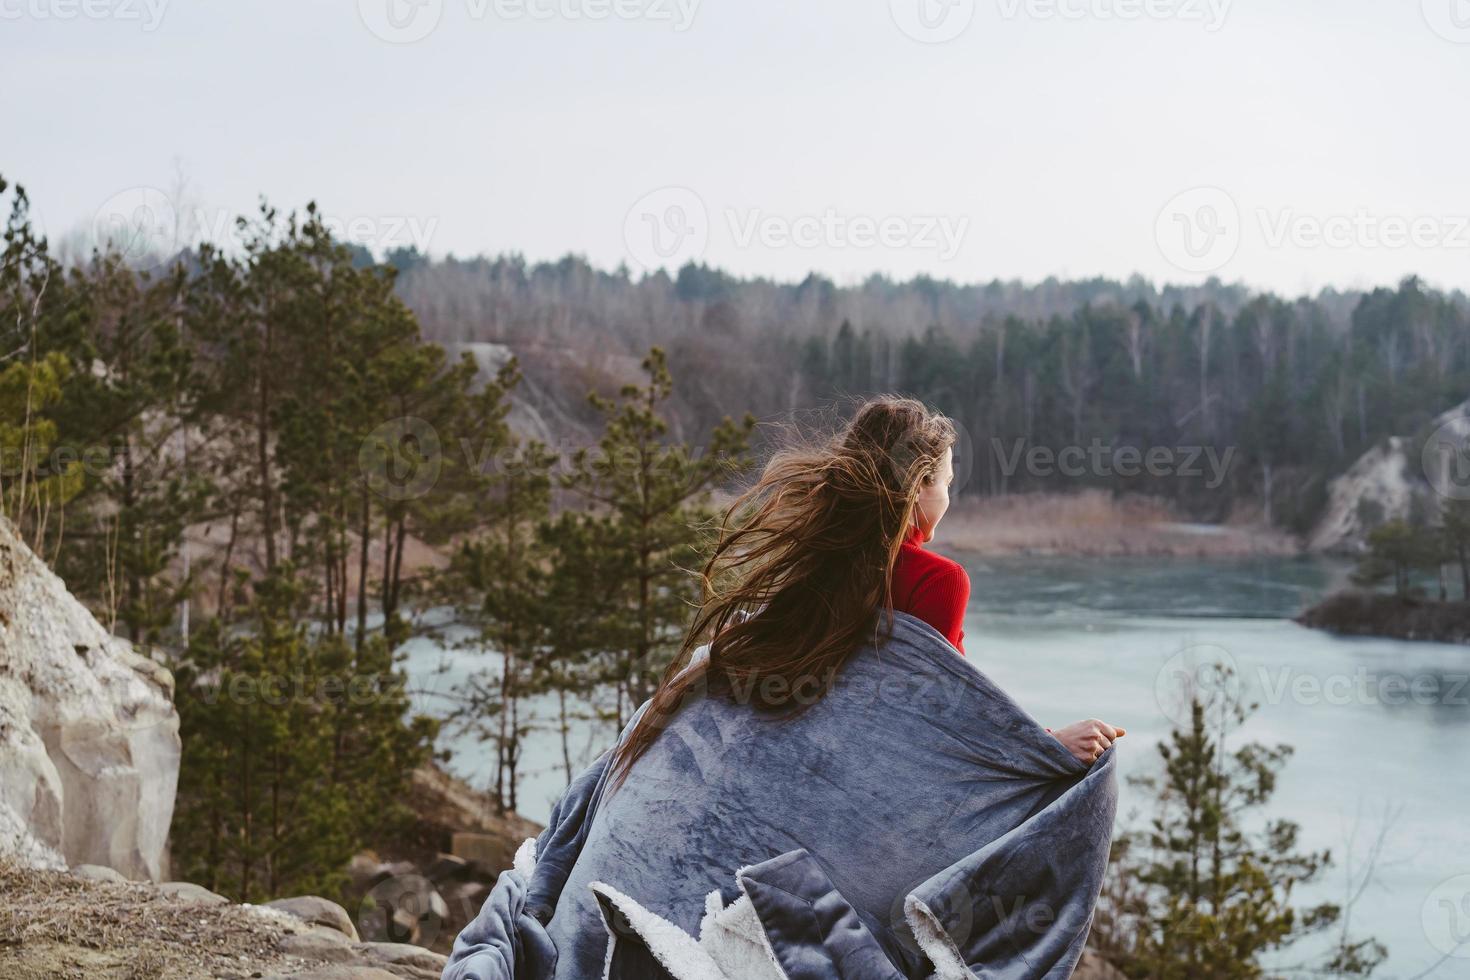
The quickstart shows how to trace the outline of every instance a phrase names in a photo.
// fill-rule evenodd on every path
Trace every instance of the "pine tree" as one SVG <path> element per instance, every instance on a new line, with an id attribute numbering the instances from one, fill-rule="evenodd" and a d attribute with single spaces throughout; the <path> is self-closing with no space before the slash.
<path id="1" fill-rule="evenodd" d="M 1446 547 L 1450 559 L 1459 567 L 1461 575 L 1461 599 L 1470 603 L 1470 499 L 1457 498 L 1444 501 L 1441 508 L 1441 516 Z"/>
<path id="2" fill-rule="evenodd" d="M 537 664 L 538 686 L 555 692 L 558 703 L 556 729 L 559 738 L 564 776 L 569 784 L 575 775 L 570 743 L 571 723 L 579 717 L 578 707 L 593 701 L 601 686 L 618 682 L 603 654 L 617 645 L 617 590 L 608 587 L 627 571 L 626 557 L 613 545 L 617 538 L 617 527 L 608 516 L 567 509 L 541 528 L 542 546 L 550 562 L 540 599 L 543 655 Z"/>
<path id="3" fill-rule="evenodd" d="M 667 442 L 669 424 L 660 409 L 673 392 L 672 380 L 663 351 L 655 346 L 641 364 L 648 378 L 644 385 L 624 385 L 616 401 L 592 393 L 588 399 L 604 420 L 604 430 L 596 450 L 579 450 L 565 482 L 588 502 L 594 512 L 608 517 L 608 560 L 598 564 L 621 570 L 605 585 L 612 596 L 608 641 L 617 692 L 615 719 L 619 729 L 628 713 L 649 696 L 658 675 L 669 662 L 697 596 L 697 576 L 691 572 L 711 544 L 705 532 L 715 517 L 709 506 L 711 490 L 744 469 L 754 418 L 748 415 L 741 424 L 726 418 L 699 447 Z"/>
<path id="4" fill-rule="evenodd" d="M 1296 823 L 1260 817 L 1292 753 L 1289 746 L 1248 743 L 1232 750 L 1226 745 L 1230 734 L 1244 722 L 1252 709 L 1235 696 L 1232 674 L 1223 666 L 1209 706 L 1195 693 L 1188 723 L 1175 728 L 1158 748 L 1162 773 L 1131 780 L 1153 797 L 1157 812 L 1146 829 L 1120 834 L 1094 930 L 1094 941 L 1127 975 L 1160 980 L 1251 980 L 1265 975 L 1263 957 L 1310 935 L 1323 933 L 1338 923 L 1343 910 L 1330 902 L 1303 908 L 1292 904 L 1293 890 L 1317 879 L 1331 863 L 1330 852 L 1301 852 Z M 1339 935 L 1321 971 L 1334 976 L 1367 976 L 1386 953 L 1374 940 L 1353 940 Z"/>
<path id="5" fill-rule="evenodd" d="M 255 587 L 244 629 L 230 630 L 217 619 L 196 634 L 186 661 L 175 670 L 184 751 L 173 832 L 173 853 L 183 877 L 244 902 L 258 901 L 293 893 L 341 894 L 348 858 L 370 842 L 403 827 L 409 815 L 402 804 L 414 769 L 429 758 L 436 726 L 425 718 L 404 721 L 408 703 L 402 675 L 394 669 L 390 651 L 379 639 L 356 651 L 341 635 L 313 633 L 300 618 L 307 590 L 286 565 Z"/>
<path id="6" fill-rule="evenodd" d="M 71 298 L 61 268 L 49 254 L 47 242 L 32 226 L 29 197 L 21 186 L 13 188 L 0 251 L 0 516 L 9 517 L 38 554 L 51 557 L 59 551 L 64 531 L 65 505 L 83 490 L 83 463 L 67 448 L 69 434 L 60 425 L 67 383 L 74 377 L 71 362 L 58 347 L 58 337 L 74 328 Z M 11 186 L 0 176 L 0 196 Z"/>
<path id="7" fill-rule="evenodd" d="M 1418 569 L 1438 566 L 1440 556 L 1439 533 L 1414 525 L 1402 520 L 1387 521 L 1369 532 L 1367 539 L 1369 549 L 1353 572 L 1352 579 L 1356 584 L 1370 586 L 1392 580 L 1395 595 L 1402 597 L 1410 594 L 1413 582 L 1413 573 Z"/>
<path id="8" fill-rule="evenodd" d="M 479 528 L 455 551 L 450 574 L 460 596 L 458 622 L 472 626 L 472 636 L 461 644 L 498 658 L 497 668 L 472 674 L 460 695 L 462 704 L 453 717 L 496 745 L 494 794 L 502 812 L 516 810 L 521 751 L 532 722 L 522 709 L 525 699 L 536 692 L 544 672 L 538 672 L 544 628 L 541 614 L 547 562 L 542 550 L 540 529 L 550 518 L 553 455 L 539 442 L 516 443 L 484 476 L 485 488 Z"/>
<path id="9" fill-rule="evenodd" d="M 115 253 L 95 253 L 88 264 L 73 271 L 71 290 L 77 306 L 80 328 L 67 349 L 73 374 L 62 419 L 73 440 L 85 447 L 85 487 L 74 505 L 68 546 L 57 565 L 73 591 L 105 609 L 132 641 L 158 643 L 173 627 L 178 604 L 188 596 L 192 583 L 176 569 L 186 526 L 200 519 L 211 489 L 206 473 L 184 465 L 184 440 L 203 428 L 194 393 L 193 356 L 183 329 L 183 296 L 187 288 L 186 270 L 178 268 L 158 279 L 127 267 Z"/>

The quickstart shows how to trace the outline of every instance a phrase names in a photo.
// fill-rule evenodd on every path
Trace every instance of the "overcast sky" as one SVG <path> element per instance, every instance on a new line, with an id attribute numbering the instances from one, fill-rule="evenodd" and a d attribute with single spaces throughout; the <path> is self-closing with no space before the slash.
<path id="1" fill-rule="evenodd" d="M 1 174 L 28 187 L 51 237 L 136 223 L 154 240 L 228 234 L 228 218 L 265 196 L 283 208 L 316 200 L 346 236 L 376 248 L 415 243 L 439 256 L 518 251 L 536 260 L 580 252 L 601 266 L 640 269 L 698 258 L 737 272 L 797 280 L 813 269 L 845 283 L 874 272 L 970 279 L 1145 275 L 1158 281 L 1197 282 L 1210 274 L 1288 293 L 1389 284 L 1413 272 L 1442 287 L 1470 288 L 1470 132 L 1463 103 L 1470 88 L 1470 0 L 776 0 L 0 0 Z"/>

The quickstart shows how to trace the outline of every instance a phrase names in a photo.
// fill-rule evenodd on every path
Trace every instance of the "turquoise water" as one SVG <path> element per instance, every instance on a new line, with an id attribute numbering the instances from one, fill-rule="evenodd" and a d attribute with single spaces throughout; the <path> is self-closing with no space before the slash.
<path id="1" fill-rule="evenodd" d="M 1315 902 L 1359 895 L 1351 910 L 1352 933 L 1375 936 L 1389 947 L 1390 958 L 1378 977 L 1437 980 L 1470 976 L 1470 647 L 1334 637 L 1299 627 L 1289 617 L 1343 581 L 1343 566 L 1313 560 L 991 559 L 959 554 L 972 575 L 972 599 L 965 626 L 968 655 L 1044 724 L 1052 727 L 1091 716 L 1128 728 L 1119 753 L 1124 775 L 1154 771 L 1157 744 L 1180 714 L 1179 682 L 1203 662 L 1230 661 L 1258 710 L 1236 737 L 1295 747 L 1269 812 L 1300 823 L 1304 847 L 1332 850 L 1337 865 L 1300 898 Z M 451 686 L 487 658 L 422 643 L 412 646 L 408 665 L 425 709 L 442 713 Z M 520 809 L 542 821 L 564 783 L 557 736 L 539 732 L 527 751 Z M 489 752 L 468 736 L 446 738 L 455 770 L 481 787 L 489 782 Z M 579 721 L 573 736 L 574 764 L 586 763 L 611 737 L 606 725 Z M 1120 817 L 1146 819 L 1148 798 L 1124 784 Z M 1311 951 L 1304 945 L 1282 960 L 1283 971 Z M 534 710 L 549 718 L 553 704 L 543 699 Z M 1368 861 L 1378 839 L 1383 841 L 1370 872 Z"/>
<path id="2" fill-rule="evenodd" d="M 1345 903 L 1347 895 L 1361 892 L 1350 912 L 1353 933 L 1374 936 L 1390 948 L 1379 977 L 1470 978 L 1470 934 L 1470 876 L 1470 836 L 1470 647 L 1332 636 L 1298 626 L 1288 618 L 1341 581 L 1343 567 L 1309 560 L 1158 561 L 996 560 L 963 557 L 974 585 L 965 644 L 970 657 L 1048 726 L 1094 716 L 1128 729 L 1119 752 L 1124 775 L 1157 771 L 1156 745 L 1180 714 L 1177 679 L 1202 662 L 1231 661 L 1257 710 L 1234 739 L 1290 744 L 1296 751 L 1282 776 L 1269 813 L 1299 822 L 1304 847 L 1331 850 L 1337 863 L 1302 899 Z M 1148 797 L 1125 784 L 1119 815 L 1147 819 Z M 1366 865 L 1381 834 L 1383 846 L 1370 873 Z M 1282 964 L 1300 960 L 1305 944 Z"/>

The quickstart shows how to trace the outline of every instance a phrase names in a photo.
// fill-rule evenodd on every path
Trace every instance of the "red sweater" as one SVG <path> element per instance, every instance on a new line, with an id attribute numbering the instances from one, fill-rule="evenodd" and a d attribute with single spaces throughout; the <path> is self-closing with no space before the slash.
<path id="1" fill-rule="evenodd" d="M 967 573 L 959 563 L 923 548 L 924 534 L 919 528 L 913 527 L 902 544 L 892 577 L 892 596 L 895 610 L 911 614 L 932 626 L 943 635 L 963 654 L 963 620 L 970 592 L 970 583 Z"/>

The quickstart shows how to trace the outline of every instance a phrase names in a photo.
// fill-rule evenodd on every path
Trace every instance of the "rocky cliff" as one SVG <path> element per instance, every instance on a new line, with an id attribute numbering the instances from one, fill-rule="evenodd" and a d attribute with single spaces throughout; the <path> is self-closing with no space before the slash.
<path id="1" fill-rule="evenodd" d="M 1403 437 L 1392 437 L 1361 456 L 1349 470 L 1330 484 L 1328 504 L 1311 535 L 1309 545 L 1310 550 L 1337 553 L 1356 553 L 1362 550 L 1367 532 L 1383 521 L 1404 518 L 1409 514 L 1414 496 L 1429 488 L 1416 488 L 1407 452 L 1408 440 Z"/>
<path id="2" fill-rule="evenodd" d="M 109 634 L 67 590 L 62 582 L 22 542 L 8 522 L 0 518 L 0 852 L 31 867 L 56 868 L 85 864 L 111 867 L 130 879 L 166 878 L 166 842 L 173 810 L 180 755 L 179 722 L 172 701 L 172 678 L 168 671 Z"/>
<path id="3" fill-rule="evenodd" d="M 1355 555 L 1365 549 L 1366 533 L 1387 520 L 1409 519 L 1417 513 L 1433 520 L 1441 498 L 1469 493 L 1462 470 L 1470 453 L 1470 400 L 1434 418 L 1421 430 L 1408 436 L 1393 436 L 1368 451 L 1329 486 L 1329 500 L 1308 541 L 1312 551 Z"/>

